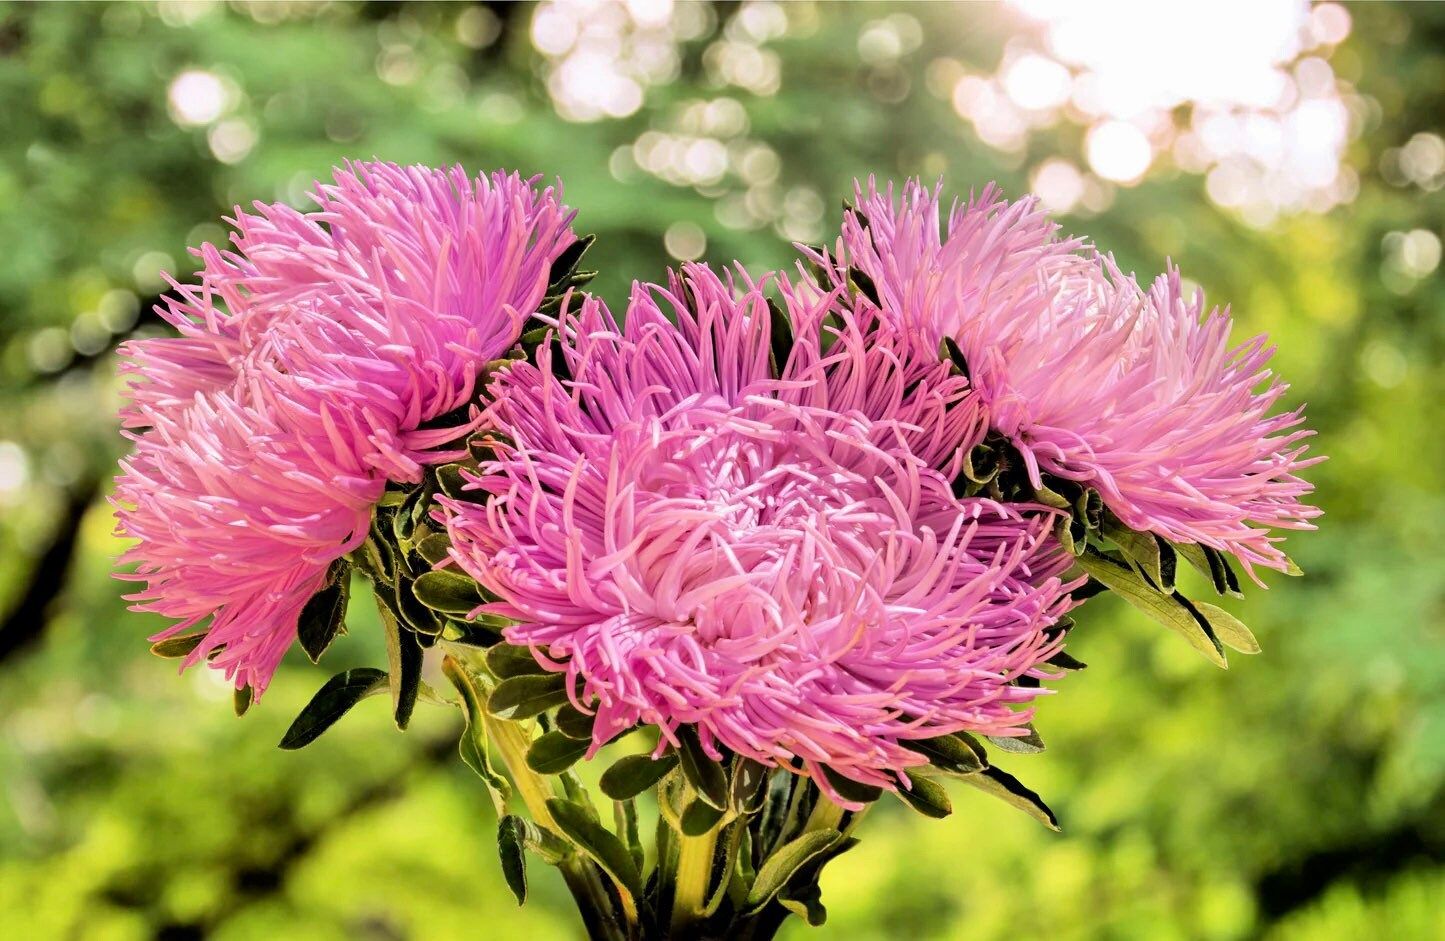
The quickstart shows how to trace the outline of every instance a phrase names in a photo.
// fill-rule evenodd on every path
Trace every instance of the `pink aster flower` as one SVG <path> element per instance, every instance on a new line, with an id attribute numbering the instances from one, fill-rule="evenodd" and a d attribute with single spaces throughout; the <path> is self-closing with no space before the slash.
<path id="1" fill-rule="evenodd" d="M 197 286 L 179 286 L 158 310 L 181 336 L 132 341 L 122 348 L 122 372 L 130 376 L 123 425 L 136 446 L 122 466 L 115 497 L 119 534 L 139 540 L 120 560 L 136 567 L 126 578 L 147 583 L 129 598 L 136 608 L 176 620 L 157 640 L 211 620 L 187 665 L 208 657 L 236 683 L 261 693 L 296 633 L 298 614 L 324 582 L 327 566 L 365 540 L 372 506 L 390 480 L 416 482 L 424 464 L 455 458 L 444 446 L 477 426 L 478 410 L 456 417 L 474 398 L 481 366 L 506 351 L 545 296 L 552 263 L 573 240 L 570 212 L 553 193 L 513 174 L 470 179 L 460 167 L 444 171 L 384 164 L 352 164 L 315 191 L 320 211 L 306 214 L 282 205 L 257 205 L 255 215 L 237 211 L 232 252 L 205 245 L 197 253 L 204 263 Z"/>
<path id="2" fill-rule="evenodd" d="M 717 758 L 721 748 L 810 775 L 832 795 L 821 766 L 868 784 L 894 787 L 897 771 L 926 761 L 908 742 L 960 730 L 1017 736 L 1038 690 L 1012 681 L 1036 675 L 1060 643 L 1048 629 L 1071 604 L 1060 575 L 1070 562 L 1049 534 L 1056 517 L 1044 507 L 957 498 L 950 487 L 961 453 L 982 435 L 978 403 L 965 380 L 934 356 L 914 357 L 870 315 L 855 317 L 833 293 L 779 283 L 795 337 L 776 378 L 770 363 L 771 326 L 763 287 L 743 277 L 741 288 L 694 264 L 663 288 L 636 287 L 623 327 L 592 298 L 560 319 L 561 352 L 544 347 L 537 364 L 513 363 L 492 380 L 492 418 L 507 441 L 471 481 L 482 502 L 442 499 L 455 561 L 501 600 L 483 608 L 514 620 L 505 637 L 571 678 L 578 708 L 596 714 L 593 749 L 639 721 L 659 726 L 666 741 L 682 723 L 696 726 L 704 749 Z"/>
<path id="3" fill-rule="evenodd" d="M 1301 501 L 1313 489 L 1297 472 L 1321 459 L 1305 457 L 1302 409 L 1269 415 L 1286 390 L 1266 366 L 1273 350 L 1263 335 L 1231 347 L 1228 310 L 1205 310 L 1202 292 L 1187 297 L 1173 267 L 1147 290 L 1075 239 L 1060 239 L 1055 225 L 1032 198 L 1008 204 L 991 185 L 975 201 L 953 207 L 941 232 L 938 194 L 910 181 L 899 198 L 870 184 L 857 190 L 857 209 L 847 214 L 835 264 L 858 268 L 872 279 L 886 318 L 933 345 L 946 336 L 956 339 L 993 428 L 1013 441 L 1036 487 L 1045 473 L 1093 486 L 1124 525 L 1178 542 L 1202 544 L 1235 555 L 1252 575 L 1254 565 L 1284 570 L 1289 564 L 1270 529 L 1310 529 L 1319 510 Z"/>

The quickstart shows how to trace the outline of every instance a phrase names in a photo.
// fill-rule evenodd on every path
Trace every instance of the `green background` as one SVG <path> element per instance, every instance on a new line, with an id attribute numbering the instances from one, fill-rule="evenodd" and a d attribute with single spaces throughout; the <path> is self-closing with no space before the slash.
<path id="1" fill-rule="evenodd" d="M 988 72 L 1025 26 L 995 6 L 791 6 L 761 46 L 777 67 L 777 90 L 718 86 L 715 44 L 746 40 L 751 4 L 694 7 L 675 76 L 651 86 L 635 114 L 583 124 L 562 119 L 548 94 L 532 7 L 376 4 L 0 5 L 0 782 L 0 936 L 19 939 L 426 939 L 575 937 L 574 916 L 556 874 L 534 863 L 534 900 L 518 910 L 499 878 L 489 800 L 455 753 L 458 713 L 425 705 L 405 736 L 373 700 L 304 752 L 274 748 L 290 719 L 330 671 L 383 659 L 375 627 L 361 616 L 319 669 L 291 656 L 262 705 L 238 721 L 222 685 L 149 656 L 144 638 L 161 624 L 126 612 L 108 568 L 119 547 L 104 496 L 119 453 L 112 344 L 129 333 L 154 331 L 158 268 L 189 272 L 185 246 L 222 236 L 216 222 L 237 201 L 300 199 L 308 182 L 348 156 L 514 168 L 563 178 L 581 230 L 597 233 L 598 291 L 616 304 L 633 278 L 658 279 L 673 248 L 706 237 L 705 259 L 766 267 L 790 261 L 786 235 L 814 239 L 836 227 L 853 175 L 943 177 L 954 194 L 995 179 L 1016 196 L 1051 154 L 1082 163 L 1083 129 L 1066 119 L 1038 130 L 1016 154 L 986 147 L 931 85 L 940 58 Z M 1231 606 L 1253 626 L 1266 651 L 1221 671 L 1108 598 L 1087 609 L 1069 649 L 1091 667 L 1062 681 L 1037 720 L 1050 750 L 1007 765 L 1048 799 L 1065 826 L 1059 835 L 972 791 L 955 793 L 953 817 L 929 822 L 889 803 L 864 822 L 862 847 L 835 863 L 823 880 L 830 938 L 1416 939 L 1445 937 L 1437 920 L 1445 886 L 1445 558 L 1437 537 L 1444 506 L 1445 291 L 1434 265 L 1408 279 L 1390 269 L 1391 233 L 1442 230 L 1442 192 L 1398 172 L 1399 149 L 1418 134 L 1439 134 L 1445 109 L 1445 7 L 1352 6 L 1353 30 L 1330 60 L 1366 103 L 1344 157 L 1360 184 L 1353 199 L 1325 214 L 1294 213 L 1261 229 L 1210 202 L 1204 178 L 1160 160 L 1139 185 L 1114 188 L 1107 208 L 1061 219 L 1146 275 L 1172 259 L 1238 317 L 1240 335 L 1269 330 L 1292 405 L 1306 401 L 1326 463 L 1311 471 L 1326 517 L 1289 547 L 1307 573 Z M 672 183 L 623 158 L 646 133 L 685 133 L 709 113 L 745 145 L 771 148 L 752 165 L 777 224 L 738 226 L 739 179 Z M 230 90 L 225 120 L 188 127 L 168 113 L 167 89 L 188 68 L 222 77 Z M 906 15 L 920 45 L 880 65 L 858 38 L 883 17 Z"/>

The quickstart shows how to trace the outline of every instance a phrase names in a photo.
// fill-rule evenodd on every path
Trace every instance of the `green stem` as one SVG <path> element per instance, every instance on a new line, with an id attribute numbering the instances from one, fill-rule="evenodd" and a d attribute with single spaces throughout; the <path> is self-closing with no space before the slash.
<path id="1" fill-rule="evenodd" d="M 591 936 L 602 941 L 628 941 L 636 936 L 635 915 L 626 923 L 615 914 L 612 897 L 598 868 L 584 857 L 574 854 L 561 861 L 558 866 L 578 905 Z M 531 737 L 519 724 L 487 715 L 484 719 L 491 742 L 495 744 L 523 802 L 537 824 L 554 832 L 560 833 L 547 807 L 547 800 L 558 796 L 549 781 L 531 770 L 525 760 Z"/>
<path id="2" fill-rule="evenodd" d="M 679 835 L 680 845 L 671 919 L 671 928 L 674 935 L 681 936 L 683 930 L 704 917 L 708 899 L 708 890 L 719 828 L 715 827 L 700 836 Z"/>

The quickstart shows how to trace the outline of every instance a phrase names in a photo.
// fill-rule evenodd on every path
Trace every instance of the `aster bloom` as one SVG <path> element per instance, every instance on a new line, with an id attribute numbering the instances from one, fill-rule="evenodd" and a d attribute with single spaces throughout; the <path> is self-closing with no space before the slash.
<path id="1" fill-rule="evenodd" d="M 1017 448 L 1037 489 L 1044 473 L 1093 487 L 1125 526 L 1181 543 L 1196 543 L 1233 554 L 1253 576 L 1253 565 L 1284 570 L 1290 565 L 1271 529 L 1311 529 L 1319 510 L 1301 501 L 1313 488 L 1297 474 L 1321 458 L 1305 458 L 1302 409 L 1269 415 L 1287 388 L 1267 367 L 1273 349 L 1262 335 L 1231 348 L 1228 310 L 1205 310 L 1202 292 L 1187 297 L 1173 267 L 1147 290 L 1075 239 L 1064 239 L 1034 198 L 1008 204 L 991 185 L 975 200 L 953 207 L 941 229 L 939 196 L 911 180 L 897 197 L 871 183 L 857 186 L 857 208 L 848 213 L 834 260 L 813 254 L 841 279 L 850 266 L 871 278 L 885 318 L 934 345 L 946 336 L 957 342 L 991 425 Z"/>
<path id="2" fill-rule="evenodd" d="M 560 349 L 543 348 L 536 364 L 512 363 L 492 379 L 492 418 L 504 438 L 471 481 L 482 502 L 442 498 L 454 560 L 500 600 L 483 609 L 514 620 L 504 637 L 570 678 L 577 708 L 595 713 L 593 750 L 639 721 L 660 727 L 665 747 L 681 724 L 695 725 L 704 751 L 720 759 L 720 748 L 809 775 L 838 801 L 821 767 L 860 782 L 892 789 L 903 769 L 927 763 L 908 743 L 965 729 L 1003 736 L 1022 735 L 1038 688 L 1013 681 L 1048 675 L 1040 665 L 1060 648 L 1052 626 L 1071 604 L 1060 575 L 1070 562 L 1050 535 L 1056 515 L 1048 508 L 955 497 L 950 485 L 964 451 L 983 434 L 978 401 L 965 380 L 934 356 L 916 357 L 871 314 L 855 315 L 836 294 L 779 281 L 793 342 L 776 343 L 763 287 L 743 275 L 737 288 L 705 266 L 690 265 L 665 288 L 636 287 L 623 326 L 594 298 L 560 319 Z"/>
<path id="3" fill-rule="evenodd" d="M 286 206 L 257 204 L 254 215 L 237 210 L 232 251 L 204 245 L 198 285 L 179 285 L 157 310 L 181 335 L 127 342 L 122 350 L 122 372 L 129 376 L 123 426 L 135 445 L 117 481 L 118 532 L 139 541 L 120 559 L 146 587 L 128 597 L 134 608 L 176 619 L 156 640 L 212 620 L 186 664 L 206 659 L 259 696 L 296 634 L 298 613 L 325 581 L 329 564 L 365 541 L 372 508 L 389 481 L 417 482 L 425 465 L 456 458 L 454 441 L 476 427 L 481 413 L 470 405 L 482 366 L 510 348 L 547 293 L 551 265 L 574 240 L 569 209 L 534 181 L 500 173 L 471 180 L 460 167 L 440 170 L 377 163 L 349 165 L 314 193 L 320 211 L 305 214 Z"/>

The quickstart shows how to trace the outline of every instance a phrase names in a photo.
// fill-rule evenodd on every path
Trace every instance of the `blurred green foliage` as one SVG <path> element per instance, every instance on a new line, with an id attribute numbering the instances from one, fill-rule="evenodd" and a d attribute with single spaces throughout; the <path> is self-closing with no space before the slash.
<path id="1" fill-rule="evenodd" d="M 1027 168 L 1053 152 L 1079 159 L 1080 131 L 1066 124 L 1035 134 L 1022 155 L 983 146 L 928 84 L 925 70 L 941 56 L 989 69 L 1013 28 L 997 7 L 914 6 L 923 43 L 884 75 L 857 55 L 859 29 L 904 7 L 790 6 L 788 20 L 807 27 L 772 40 L 781 82 L 771 95 L 716 87 L 701 60 L 744 7 L 729 2 L 697 8 L 676 78 L 652 87 L 631 116 L 578 125 L 559 118 L 548 95 L 526 5 L 0 5 L 0 613 L 0 936 L 29 939 L 442 939 L 576 936 L 561 881 L 538 868 L 533 902 L 517 910 L 499 877 L 488 798 L 455 755 L 456 712 L 427 708 L 403 737 L 373 701 L 299 754 L 274 749 L 291 716 L 328 674 L 293 656 L 260 707 L 236 721 L 225 689 L 201 670 L 181 677 L 146 653 L 145 635 L 160 624 L 123 611 L 104 489 L 116 458 L 114 341 L 158 328 L 150 313 L 162 268 L 187 273 L 186 246 L 224 235 L 216 221 L 241 200 L 302 200 L 306 184 L 349 156 L 520 169 L 563 178 L 582 231 L 598 232 L 599 292 L 620 305 L 632 278 L 657 279 L 670 260 L 663 233 L 704 234 L 709 261 L 788 264 L 787 233 L 816 238 L 834 225 L 854 174 L 943 176 L 954 193 L 996 178 L 1014 195 L 1027 188 Z M 839 860 L 824 877 L 830 938 L 1440 939 L 1445 880 L 1445 562 L 1437 531 L 1444 512 L 1445 287 L 1436 272 L 1406 283 L 1384 272 L 1388 234 L 1445 225 L 1443 194 L 1382 173 L 1389 152 L 1422 132 L 1439 133 L 1445 108 L 1445 8 L 1361 4 L 1335 64 L 1373 104 L 1345 159 L 1360 177 L 1357 197 L 1326 215 L 1294 215 L 1258 231 L 1210 203 L 1200 177 L 1161 167 L 1094 217 L 1062 219 L 1146 274 L 1173 257 L 1251 332 L 1268 329 L 1330 461 L 1316 469 L 1323 530 L 1291 541 L 1307 574 L 1237 606 L 1266 648 L 1224 674 L 1110 600 L 1091 606 L 1070 647 L 1091 669 L 1063 680 L 1037 721 L 1051 749 L 1009 766 L 1048 798 L 1065 825 L 1059 836 L 974 793 L 955 793 L 955 816 L 937 823 L 884 807 L 863 825 L 864 848 Z M 824 203 L 799 223 L 808 232 L 724 224 L 728 185 L 673 185 L 620 157 L 646 132 L 685 124 L 690 106 L 724 97 L 743 106 L 748 137 L 777 155 L 777 191 Z M 230 125 L 176 121 L 167 91 L 187 68 L 221 78 Z M 330 670 L 382 661 L 375 624 L 358 623 L 328 657 Z"/>

